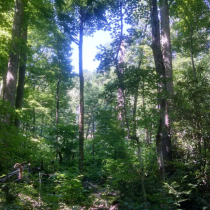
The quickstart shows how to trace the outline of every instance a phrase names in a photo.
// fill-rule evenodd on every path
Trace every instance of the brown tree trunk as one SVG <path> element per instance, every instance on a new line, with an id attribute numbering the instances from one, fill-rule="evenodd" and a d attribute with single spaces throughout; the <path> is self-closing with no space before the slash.
<path id="1" fill-rule="evenodd" d="M 59 91 L 60 83 L 60 79 L 59 77 L 57 81 L 56 94 L 56 127 L 59 123 L 59 107 L 60 109 L 59 104 L 60 106 L 59 99 Z"/>
<path id="2" fill-rule="evenodd" d="M 59 77 L 57 81 L 56 94 L 56 127 L 57 131 L 56 136 L 56 154 L 57 152 L 56 157 L 58 154 L 59 158 L 59 163 L 62 163 L 62 156 L 61 152 L 58 147 L 58 132 L 59 116 L 60 108 L 59 93 L 60 83 L 60 79 Z"/>
<path id="3" fill-rule="evenodd" d="M 32 130 L 35 134 L 36 129 L 36 125 L 35 127 L 36 121 L 36 111 L 34 106 L 33 108 L 33 126 Z"/>
<path id="4" fill-rule="evenodd" d="M 13 25 L 12 36 L 12 42 L 11 51 L 9 57 L 6 82 L 6 86 L 4 96 L 4 100 L 8 101 L 12 107 L 15 105 L 16 86 L 17 82 L 18 65 L 19 61 L 20 47 L 21 33 L 23 10 L 24 12 L 23 5 L 23 0 L 16 0 L 15 7 L 15 12 Z"/>
<path id="5" fill-rule="evenodd" d="M 134 96 L 134 101 L 133 116 L 133 133 L 132 131 L 133 136 L 136 136 L 136 124 L 137 126 L 136 121 L 136 111 L 137 107 L 138 95 L 138 87 L 135 91 Z"/>
<path id="6" fill-rule="evenodd" d="M 83 170 L 84 152 L 84 85 L 83 68 L 83 55 L 82 57 L 83 51 L 83 22 L 82 11 L 80 11 L 80 28 L 79 51 L 79 68 L 80 86 L 80 105 L 79 122 L 79 170 L 81 174 L 83 174 Z"/>
<path id="7" fill-rule="evenodd" d="M 191 59 L 193 69 L 193 73 L 196 80 L 197 80 L 196 68 L 195 67 L 194 60 L 194 56 L 193 41 L 193 29 L 191 26 L 190 37 L 190 45 Z"/>
<path id="8" fill-rule="evenodd" d="M 95 144 L 94 140 L 95 126 L 95 119 L 94 110 L 92 110 L 93 114 L 92 127 L 92 134 L 93 144 L 92 148 L 93 160 L 94 162 L 95 154 Z"/>
<path id="9" fill-rule="evenodd" d="M 169 15 L 168 0 L 161 0 L 160 2 L 161 26 L 161 40 L 162 46 L 163 60 L 165 68 L 166 88 L 168 97 L 167 97 L 165 113 L 165 122 L 167 135 L 162 145 L 163 153 L 163 158 L 170 161 L 172 159 L 171 148 L 171 140 L 170 117 L 169 117 L 171 109 L 170 99 L 171 99 L 173 92 L 173 85 L 172 76 L 173 78 L 172 69 L 172 56 L 171 49 L 170 32 Z"/>
<path id="10" fill-rule="evenodd" d="M 167 90 L 170 95 L 170 97 L 173 93 L 173 81 L 172 62 L 171 41 L 170 36 L 170 32 L 169 15 L 169 11 L 168 0 L 161 0 L 160 3 L 160 8 L 161 26 L 161 41 L 162 47 L 163 57 L 165 68 L 166 86 Z"/>
<path id="11" fill-rule="evenodd" d="M 156 138 L 156 144 L 158 160 L 159 170 L 161 179 L 164 180 L 165 176 L 164 162 L 163 159 L 163 146 L 167 140 L 167 138 L 171 138 L 167 135 L 166 128 L 165 118 L 166 112 L 166 98 L 164 92 L 166 91 L 165 76 L 165 69 L 162 52 L 161 50 L 160 39 L 159 23 L 157 5 L 157 0 L 150 0 L 151 17 L 152 31 L 152 43 L 151 47 L 153 51 L 153 55 L 155 63 L 156 71 L 158 78 L 158 98 L 159 120 L 159 124 L 157 133 Z"/>
<path id="12" fill-rule="evenodd" d="M 24 11 L 23 21 L 24 21 L 23 25 L 22 34 L 22 42 L 20 58 L 19 76 L 17 90 L 16 102 L 15 107 L 16 109 L 21 110 L 23 106 L 24 87 L 25 83 L 25 73 L 26 69 L 27 51 L 26 49 L 27 45 L 27 40 L 28 20 L 25 18 L 27 18 Z M 20 119 L 16 118 L 15 121 L 15 126 L 18 127 L 20 126 Z M 27 5 L 24 5 L 24 10 L 26 6 Z"/>
<path id="13" fill-rule="evenodd" d="M 40 136 L 43 137 L 43 132 L 44 118 L 44 114 L 42 112 L 42 116 L 41 129 Z"/>
<path id="14" fill-rule="evenodd" d="M 119 0 L 120 2 L 120 19 L 121 23 L 120 36 L 120 40 L 119 47 L 116 58 L 116 62 L 117 74 L 119 83 L 118 92 L 118 119 L 119 121 L 123 121 L 124 117 L 124 102 L 125 104 L 124 98 L 123 81 L 123 64 L 125 60 L 125 51 L 123 39 L 123 23 L 122 6 L 122 2 L 123 1 Z M 119 62 L 118 61 L 118 57 L 120 53 Z"/>
<path id="15" fill-rule="evenodd" d="M 86 134 L 86 138 L 87 140 L 90 130 L 91 120 L 88 121 L 88 122 Z"/>

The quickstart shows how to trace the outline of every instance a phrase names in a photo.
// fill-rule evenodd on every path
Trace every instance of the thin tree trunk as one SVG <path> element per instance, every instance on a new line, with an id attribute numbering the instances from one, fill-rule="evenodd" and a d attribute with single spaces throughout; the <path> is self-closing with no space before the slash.
<path id="1" fill-rule="evenodd" d="M 92 152 L 93 156 L 93 160 L 94 162 L 95 154 L 95 144 L 94 140 L 95 126 L 95 118 L 94 113 L 93 111 L 93 115 L 92 128 L 92 135 L 93 143 Z"/>
<path id="2" fill-rule="evenodd" d="M 33 127 L 32 131 L 35 133 L 36 129 L 36 125 L 35 127 L 36 121 L 36 114 L 35 107 L 33 107 Z"/>
<path id="3" fill-rule="evenodd" d="M 138 156 L 139 161 L 140 165 L 141 175 L 141 179 L 142 191 L 144 200 L 146 203 L 147 198 L 146 200 L 146 192 L 144 182 L 144 165 L 141 153 L 142 153 L 141 150 L 140 141 L 139 143 L 139 138 L 137 138 L 137 142 Z"/>
<path id="4" fill-rule="evenodd" d="M 136 137 L 136 124 L 137 126 L 136 121 L 136 111 L 137 107 L 138 95 L 138 89 L 136 89 L 134 95 L 134 101 L 133 116 L 133 132 L 132 132 L 134 137 L 135 135 Z"/>
<path id="5" fill-rule="evenodd" d="M 44 114 L 42 114 L 42 116 L 41 129 L 40 136 L 43 137 L 43 130 L 44 118 Z"/>
<path id="6" fill-rule="evenodd" d="M 191 26 L 190 37 L 190 43 L 191 57 L 192 65 L 193 69 L 193 73 L 196 80 L 197 80 L 196 68 L 195 67 L 194 60 L 194 56 L 193 41 L 193 29 Z"/>
<path id="7" fill-rule="evenodd" d="M 168 0 L 161 0 L 160 2 L 161 26 L 161 40 L 162 46 L 163 60 L 165 68 L 166 87 L 168 98 L 167 96 L 166 105 L 165 116 L 166 132 L 167 132 L 165 140 L 162 145 L 163 153 L 163 158 L 170 161 L 172 159 L 171 148 L 171 136 L 170 121 L 171 123 L 170 116 L 169 117 L 171 109 L 172 110 L 170 102 L 170 100 L 173 94 L 173 85 L 172 76 L 173 78 L 172 69 L 172 56 L 171 49 L 170 32 L 169 15 Z"/>
<path id="8" fill-rule="evenodd" d="M 84 152 L 84 85 L 83 68 L 83 30 L 83 24 L 82 9 L 80 12 L 80 32 L 79 49 L 79 68 L 80 86 L 80 105 L 79 122 L 79 170 L 81 174 L 83 174 L 83 170 Z"/>
<path id="9" fill-rule="evenodd" d="M 144 165 L 141 153 L 141 148 L 140 144 L 139 139 L 136 134 L 136 113 L 138 97 L 138 87 L 137 87 L 135 92 L 134 95 L 134 101 L 133 118 L 133 136 L 132 138 L 136 140 L 137 144 L 138 159 L 139 161 L 141 173 L 141 177 L 142 191 L 144 199 L 145 203 L 147 199 L 146 198 L 146 192 L 144 182 Z M 129 126 L 127 129 L 129 130 Z M 129 137 L 131 138 L 130 134 Z M 140 69 L 140 66 L 139 67 Z"/>
<path id="10" fill-rule="evenodd" d="M 62 163 L 62 154 L 58 147 L 58 126 L 59 122 L 60 106 L 59 94 L 60 86 L 60 76 L 57 81 L 56 94 L 56 127 L 57 131 L 56 138 L 56 149 L 57 155 L 55 156 L 59 155 L 59 163 Z"/>
<path id="11" fill-rule="evenodd" d="M 20 45 L 19 43 L 21 39 L 21 35 L 22 19 L 24 9 L 23 8 L 23 0 L 16 0 L 15 7 L 15 12 L 13 25 L 12 36 L 12 42 L 11 51 L 9 57 L 7 73 L 6 86 L 4 96 L 4 100 L 8 101 L 10 103 L 11 107 L 14 107 L 15 103 L 16 88 L 17 80 L 18 67 L 20 50 Z"/>
<path id="12" fill-rule="evenodd" d="M 117 74 L 119 82 L 118 93 L 118 119 L 119 121 L 123 121 L 124 117 L 123 111 L 124 109 L 124 102 L 125 104 L 124 98 L 123 81 L 123 64 L 125 60 L 125 49 L 123 39 L 123 23 L 122 6 L 122 2 L 123 1 L 119 0 L 120 2 L 120 19 L 121 23 L 120 40 L 119 47 L 116 58 L 116 62 Z M 118 58 L 120 52 L 119 62 L 118 63 Z"/>
<path id="13" fill-rule="evenodd" d="M 86 139 L 87 139 L 89 134 L 91 122 L 91 120 L 89 120 L 88 123 L 88 125 L 86 133 Z"/>
<path id="14" fill-rule="evenodd" d="M 145 119 L 146 115 L 145 100 L 145 87 L 144 76 L 143 74 L 142 81 L 143 79 L 142 84 L 142 98 L 143 112 L 143 116 Z M 145 140 L 147 143 L 148 145 L 148 124 L 146 125 L 145 134 Z"/>
<path id="15" fill-rule="evenodd" d="M 23 18 L 24 22 L 22 32 L 22 41 L 23 41 L 21 49 L 20 59 L 19 76 L 17 91 L 16 101 L 15 108 L 19 110 L 21 110 L 23 106 L 24 87 L 25 83 L 25 75 L 26 67 L 27 53 L 26 49 L 27 45 L 27 39 L 28 21 L 25 16 L 25 12 Z M 20 119 L 16 118 L 15 121 L 15 126 L 18 127 L 20 126 Z M 24 4 L 24 8 L 26 7 Z"/>
<path id="16" fill-rule="evenodd" d="M 166 110 L 166 101 L 164 91 L 166 91 L 165 76 L 165 68 L 160 43 L 160 38 L 159 23 L 157 5 L 157 0 L 150 0 L 151 17 L 152 31 L 152 43 L 151 47 L 153 51 L 153 55 L 155 63 L 156 71 L 158 78 L 158 97 L 159 119 L 159 124 L 157 133 L 156 138 L 156 144 L 158 160 L 159 170 L 161 179 L 164 180 L 165 178 L 165 173 L 163 157 L 163 148 L 162 146 L 167 139 L 168 138 L 166 130 L 165 118 Z"/>
<path id="17" fill-rule="evenodd" d="M 59 123 L 59 108 L 60 110 L 59 104 L 60 106 L 59 97 L 59 89 L 60 83 L 60 79 L 59 77 L 57 81 L 56 94 L 56 127 Z"/>
<path id="18" fill-rule="evenodd" d="M 136 111 L 137 107 L 138 97 L 139 83 L 138 86 L 136 88 L 134 95 L 134 101 L 133 118 L 134 122 L 133 129 L 133 136 L 137 143 L 137 148 L 139 164 L 140 164 L 141 176 L 142 191 L 144 200 L 145 203 L 146 201 L 146 192 L 144 182 L 144 163 L 142 157 L 142 152 L 140 144 L 139 137 L 137 137 L 136 130 L 136 124 L 137 126 L 136 117 Z M 145 104 L 144 99 L 144 79 L 143 82 L 143 97 L 142 95 L 143 103 L 143 108 Z M 141 67 L 142 59 L 142 55 L 139 56 L 141 56 L 138 67 L 139 68 Z M 145 110 L 144 113 L 145 115 Z"/>

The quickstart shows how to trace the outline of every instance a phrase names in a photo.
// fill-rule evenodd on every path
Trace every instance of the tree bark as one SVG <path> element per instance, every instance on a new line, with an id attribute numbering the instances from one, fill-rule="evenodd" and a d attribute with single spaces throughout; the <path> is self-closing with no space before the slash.
<path id="1" fill-rule="evenodd" d="M 172 56 L 171 49 L 170 32 L 169 15 L 168 0 L 161 0 L 160 3 L 160 7 L 161 27 L 161 40 L 162 46 L 163 60 L 165 68 L 166 87 L 167 95 L 166 103 L 165 118 L 165 123 L 166 127 L 167 137 L 163 143 L 162 145 L 163 153 L 163 158 L 170 161 L 172 159 L 171 148 L 171 141 L 170 116 L 171 107 L 170 100 L 173 94 L 173 83 L 172 79 L 173 75 L 172 70 Z"/>
<path id="2" fill-rule="evenodd" d="M 123 64 L 125 61 L 125 48 L 123 38 L 123 25 L 122 2 L 123 1 L 119 0 L 120 2 L 120 19 L 121 23 L 120 36 L 120 40 L 119 49 L 117 53 L 116 60 L 117 74 L 119 82 L 118 93 L 118 110 L 119 108 L 118 115 L 118 119 L 119 121 L 123 121 L 124 117 L 125 117 L 123 111 L 124 113 L 124 105 L 125 101 L 124 98 L 123 81 Z M 119 63 L 118 60 L 118 56 L 120 52 Z"/>
<path id="3" fill-rule="evenodd" d="M 165 90 L 166 92 L 165 73 L 165 68 L 164 64 L 162 50 L 161 52 L 160 38 L 159 23 L 157 5 L 157 0 L 150 0 L 151 19 L 152 29 L 152 43 L 151 47 L 153 51 L 153 55 L 155 63 L 156 71 L 158 77 L 157 81 L 158 85 L 158 98 L 159 120 L 159 124 L 157 133 L 156 138 L 156 145 L 158 160 L 159 170 L 161 179 L 164 180 L 165 178 L 165 173 L 163 157 L 163 145 L 168 141 L 167 139 L 171 137 L 167 135 L 166 128 L 165 116 L 166 114 L 166 97 L 164 93 Z"/>
<path id="4" fill-rule="evenodd" d="M 86 134 L 86 138 L 87 140 L 90 130 L 91 120 L 88 121 L 88 122 Z"/>
<path id="5" fill-rule="evenodd" d="M 167 90 L 170 95 L 170 97 L 173 93 L 173 81 L 172 62 L 171 41 L 170 36 L 170 32 L 169 15 L 169 11 L 168 0 L 161 0 L 160 3 L 160 8 L 161 26 L 161 41 L 162 47 L 163 57 L 165 68 L 166 86 Z"/>
<path id="6" fill-rule="evenodd" d="M 22 36 L 22 42 L 20 58 L 19 76 L 17 90 L 16 102 L 15 107 L 16 109 L 21 110 L 23 106 L 24 87 L 25 83 L 25 74 L 26 68 L 27 52 L 26 47 L 27 49 L 27 39 L 28 21 L 24 11 L 23 19 L 24 23 L 23 21 Z M 16 118 L 15 121 L 15 126 L 18 127 L 20 126 L 20 119 Z M 25 8 L 28 5 L 24 5 L 24 10 Z"/>
<path id="7" fill-rule="evenodd" d="M 20 45 L 19 43 L 21 39 L 21 35 L 22 19 L 24 9 L 23 4 L 23 0 L 16 0 L 15 7 L 15 12 L 13 25 L 12 34 L 12 42 L 11 51 L 9 57 L 7 73 L 6 86 L 4 96 L 4 100 L 9 102 L 11 107 L 13 107 L 15 104 L 16 86 L 17 82 L 18 64 L 19 63 Z"/>
<path id="8" fill-rule="evenodd" d="M 41 116 L 42 120 L 41 125 L 41 129 L 40 136 L 43 137 L 43 132 L 44 118 L 44 114 L 42 112 L 42 118 Z"/>
<path id="9" fill-rule="evenodd" d="M 36 125 L 35 127 L 36 121 L 36 111 L 34 106 L 33 108 L 33 125 L 32 130 L 35 134 L 36 129 Z"/>
<path id="10" fill-rule="evenodd" d="M 57 81 L 56 94 L 56 127 L 57 131 L 56 136 L 56 145 L 57 143 L 56 148 L 56 152 L 59 157 L 59 163 L 62 163 L 62 154 L 58 147 L 58 128 L 59 120 L 60 104 L 59 96 L 60 84 L 60 76 Z"/>
<path id="11" fill-rule="evenodd" d="M 190 45 L 191 59 L 193 69 L 193 73 L 196 80 L 197 80 L 196 68 L 195 67 L 194 60 L 194 56 L 193 41 L 193 29 L 191 26 L 190 35 Z"/>
<path id="12" fill-rule="evenodd" d="M 79 122 L 79 170 L 81 174 L 83 174 L 83 170 L 84 152 L 84 86 L 83 67 L 83 23 L 82 10 L 81 8 L 80 15 L 80 33 L 79 38 L 80 36 L 79 43 L 79 69 L 80 87 L 80 105 Z"/>
<path id="13" fill-rule="evenodd" d="M 59 123 L 59 111 L 60 107 L 59 98 L 59 91 L 60 83 L 60 79 L 59 77 L 57 81 L 56 94 L 56 127 Z"/>
<path id="14" fill-rule="evenodd" d="M 92 136 L 93 142 L 92 151 L 93 157 L 93 161 L 94 163 L 95 153 L 95 144 L 94 140 L 95 126 L 95 117 L 94 112 L 93 110 L 93 114 L 92 125 Z"/>

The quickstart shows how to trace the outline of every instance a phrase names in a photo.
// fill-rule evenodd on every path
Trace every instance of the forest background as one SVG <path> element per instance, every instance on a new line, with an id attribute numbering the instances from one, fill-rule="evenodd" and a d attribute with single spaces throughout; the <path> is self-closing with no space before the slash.
<path id="1" fill-rule="evenodd" d="M 209 131 L 210 121 L 210 85 L 209 64 L 210 2 L 205 0 L 54 0 L 0 0 L 0 149 L 0 209 L 137 209 L 210 209 L 210 189 L 209 185 L 210 167 L 210 135 Z M 89 55 L 83 53 L 83 38 L 92 35 L 100 30 L 107 31 L 113 41 L 99 46 L 95 59 L 100 63 L 96 72 L 83 69 L 83 58 Z M 79 73 L 74 73 L 72 65 L 72 42 L 78 46 Z"/>

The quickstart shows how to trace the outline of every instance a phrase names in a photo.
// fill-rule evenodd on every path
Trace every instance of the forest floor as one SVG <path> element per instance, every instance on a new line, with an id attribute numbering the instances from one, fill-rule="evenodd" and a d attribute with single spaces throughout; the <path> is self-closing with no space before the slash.
<path id="1" fill-rule="evenodd" d="M 116 201 L 116 197 L 118 197 L 118 193 L 115 191 L 111 190 L 106 186 L 100 186 L 97 184 L 92 183 L 90 182 L 86 182 L 85 185 L 86 185 L 85 188 L 90 189 L 92 193 L 91 197 L 93 198 L 93 203 L 89 210 L 117 210 L 118 208 L 118 202 Z"/>

